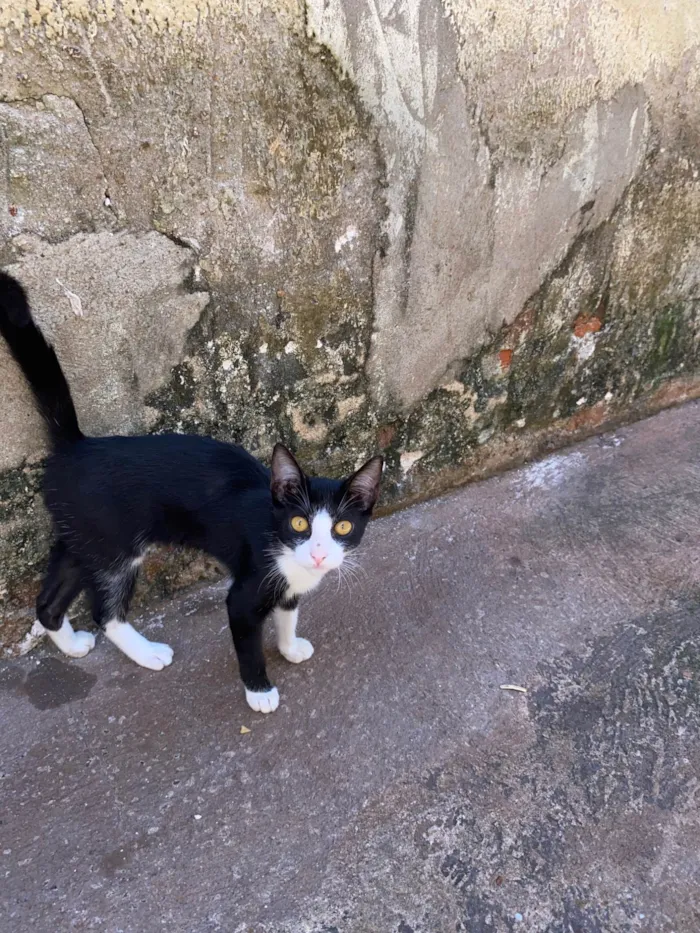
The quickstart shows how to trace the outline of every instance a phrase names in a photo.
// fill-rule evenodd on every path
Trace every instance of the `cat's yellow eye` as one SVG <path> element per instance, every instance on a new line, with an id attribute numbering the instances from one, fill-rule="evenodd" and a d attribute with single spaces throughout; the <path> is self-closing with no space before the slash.
<path id="1" fill-rule="evenodd" d="M 301 516 L 294 516 L 291 520 L 291 526 L 294 531 L 298 533 L 302 533 L 308 530 L 309 526 L 307 519 Z"/>
<path id="2" fill-rule="evenodd" d="M 351 522 L 344 520 L 339 522 L 334 526 L 334 530 L 337 535 L 342 536 L 347 536 L 352 530 L 353 526 Z"/>

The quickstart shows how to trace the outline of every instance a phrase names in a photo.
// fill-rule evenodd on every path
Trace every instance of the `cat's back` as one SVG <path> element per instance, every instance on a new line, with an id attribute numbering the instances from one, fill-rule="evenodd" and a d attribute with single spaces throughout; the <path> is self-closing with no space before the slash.
<path id="1" fill-rule="evenodd" d="M 206 437 L 179 434 L 125 437 L 88 438 L 52 456 L 47 463 L 46 490 L 54 489 L 65 494 L 79 486 L 81 493 L 91 492 L 111 495 L 127 494 L 134 498 L 142 495 L 157 499 L 209 497 L 219 489 L 225 487 L 231 491 L 267 487 L 269 474 L 266 468 L 243 448 Z"/>

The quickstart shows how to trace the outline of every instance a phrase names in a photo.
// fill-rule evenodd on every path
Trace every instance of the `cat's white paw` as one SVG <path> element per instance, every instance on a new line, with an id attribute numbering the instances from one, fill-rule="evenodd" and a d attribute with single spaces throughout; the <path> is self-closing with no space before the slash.
<path id="1" fill-rule="evenodd" d="M 306 639 L 300 637 L 296 637 L 290 642 L 279 646 L 280 653 L 291 663 L 299 663 L 309 659 L 313 655 L 314 651 L 313 645 Z"/>
<path id="2" fill-rule="evenodd" d="M 74 635 L 72 651 L 70 653 L 72 657 L 83 657 L 89 653 L 95 646 L 96 641 L 94 634 L 86 631 L 76 631 Z"/>
<path id="3" fill-rule="evenodd" d="M 279 693 L 276 687 L 274 687 L 268 691 L 262 692 L 251 691 L 245 688 L 246 699 L 251 709 L 257 712 L 266 713 L 274 712 L 278 708 L 279 702 Z"/>
<path id="4" fill-rule="evenodd" d="M 174 653 L 172 648 L 168 644 L 151 642 L 146 640 L 148 645 L 148 649 L 146 653 L 137 663 L 152 670 L 161 670 L 172 663 Z"/>
<path id="5" fill-rule="evenodd" d="M 173 651 L 167 644 L 151 642 L 135 630 L 130 623 L 113 620 L 105 626 L 105 636 L 132 660 L 141 666 L 158 672 L 172 663 Z"/>
<path id="6" fill-rule="evenodd" d="M 70 657 L 77 658 L 84 657 L 95 645 L 95 636 L 91 633 L 84 631 L 74 631 L 70 622 L 67 617 L 64 617 L 61 628 L 57 631 L 44 630 L 49 637 L 59 649 L 63 653 Z"/>

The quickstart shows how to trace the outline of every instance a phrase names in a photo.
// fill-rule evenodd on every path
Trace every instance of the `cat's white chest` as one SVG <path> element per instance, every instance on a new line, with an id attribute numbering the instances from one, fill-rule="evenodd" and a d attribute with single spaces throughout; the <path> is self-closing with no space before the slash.
<path id="1" fill-rule="evenodd" d="M 312 569 L 304 567 L 298 563 L 292 552 L 286 551 L 277 557 L 277 565 L 280 572 L 287 584 L 287 589 L 285 593 L 285 598 L 290 598 L 308 593 L 320 584 L 326 573 L 325 569 Z"/>

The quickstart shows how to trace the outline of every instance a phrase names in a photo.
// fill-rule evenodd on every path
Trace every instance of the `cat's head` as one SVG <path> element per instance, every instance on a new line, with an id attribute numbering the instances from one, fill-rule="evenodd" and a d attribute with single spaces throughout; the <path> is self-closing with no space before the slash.
<path id="1" fill-rule="evenodd" d="M 375 456 L 345 480 L 308 477 L 287 448 L 278 443 L 273 452 L 271 467 L 271 487 L 276 535 L 280 544 L 276 561 L 292 587 L 300 592 L 310 588 L 328 571 L 340 568 L 347 554 L 359 545 L 378 498 L 383 465 L 382 457 Z M 292 584 L 292 576 L 299 585 Z"/>

